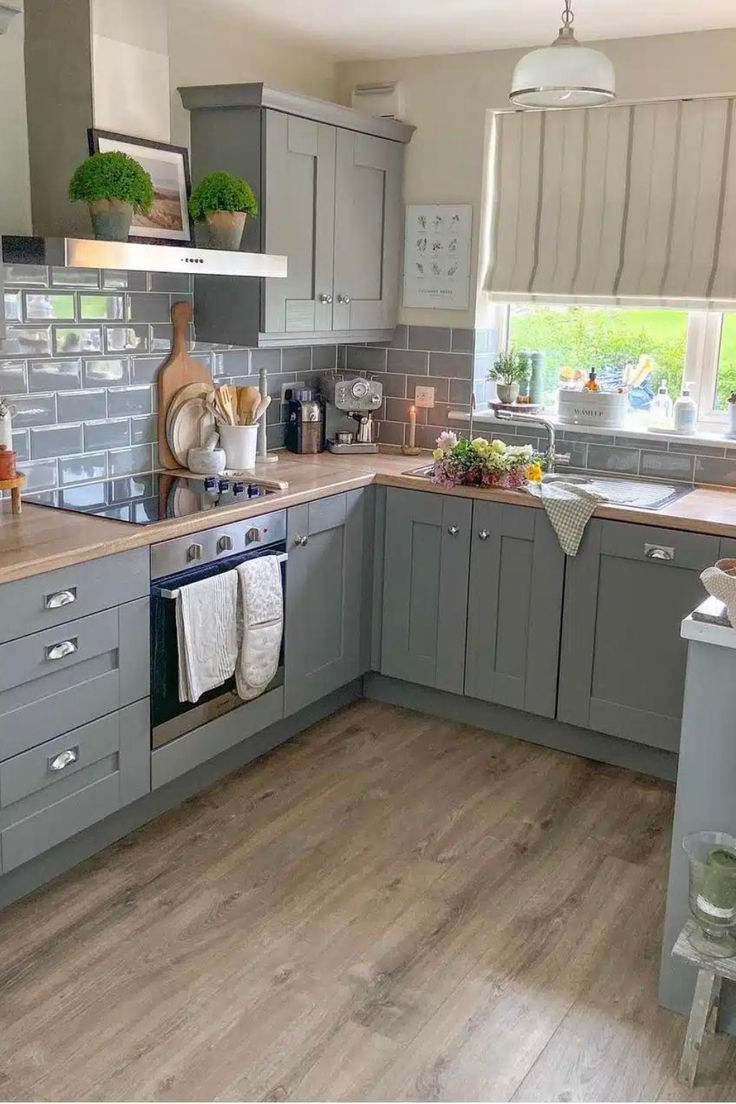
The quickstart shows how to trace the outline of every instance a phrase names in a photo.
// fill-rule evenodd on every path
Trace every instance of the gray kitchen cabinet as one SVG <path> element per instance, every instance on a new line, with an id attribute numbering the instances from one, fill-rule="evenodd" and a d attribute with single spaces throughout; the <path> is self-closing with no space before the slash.
<path id="1" fill-rule="evenodd" d="M 190 110 L 193 172 L 196 180 L 211 170 L 226 169 L 248 179 L 260 201 L 260 216 L 247 222 L 242 249 L 288 256 L 288 276 L 282 280 L 248 280 L 203 275 L 195 277 L 195 317 L 199 339 L 251 346 L 386 340 L 397 322 L 401 244 L 403 149 L 414 129 L 395 120 L 373 118 L 338 105 L 264 88 L 261 84 L 180 88 L 183 104 Z"/>
<path id="2" fill-rule="evenodd" d="M 386 495 L 381 661 L 381 674 L 461 694 L 464 684 L 469 556 L 472 503 L 468 498 L 388 487 Z"/>
<path id="3" fill-rule="evenodd" d="M 287 517 L 287 544 L 288 554 L 285 627 L 284 713 L 288 716 L 361 675 L 368 661 L 370 624 L 365 615 L 371 567 L 366 520 L 372 488 L 362 488 L 290 508 Z"/>
<path id="4" fill-rule="evenodd" d="M 144 699 L 0 763 L 0 869 L 6 873 L 150 792 L 150 731 L 148 702 Z"/>
<path id="5" fill-rule="evenodd" d="M 565 561 L 556 536 L 543 510 L 477 500 L 473 505 L 465 676 L 465 695 L 554 718 L 556 706 L 559 646 Z"/>
<path id="6" fill-rule="evenodd" d="M 680 638 L 680 622 L 703 598 L 699 573 L 719 556 L 718 537 L 619 522 L 595 520 L 588 525 L 578 556 L 567 559 L 557 714 L 559 720 L 665 750 L 678 750 L 686 660 L 686 643 Z"/>

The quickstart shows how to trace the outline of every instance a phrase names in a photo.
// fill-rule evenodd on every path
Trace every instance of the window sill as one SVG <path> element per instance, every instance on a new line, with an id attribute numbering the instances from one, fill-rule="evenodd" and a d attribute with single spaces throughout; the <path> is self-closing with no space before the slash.
<path id="1" fill-rule="evenodd" d="M 699 429 L 693 434 L 652 431 L 641 425 L 627 425 L 623 427 L 600 428 L 596 426 L 576 425 L 560 422 L 553 414 L 543 413 L 543 417 L 548 420 L 562 433 L 567 435 L 567 439 L 573 440 L 579 437 L 596 439 L 602 443 L 612 443 L 614 439 L 654 442 L 687 442 L 696 445 L 736 446 L 736 437 L 729 437 L 722 433 L 711 432 Z M 513 426 L 532 429 L 531 424 L 523 418 L 497 419 L 492 410 L 477 410 L 473 415 L 473 424 L 481 426 L 497 426 L 501 433 L 505 427 Z M 449 410 L 447 420 L 455 422 L 469 422 L 470 416 L 467 411 Z"/>

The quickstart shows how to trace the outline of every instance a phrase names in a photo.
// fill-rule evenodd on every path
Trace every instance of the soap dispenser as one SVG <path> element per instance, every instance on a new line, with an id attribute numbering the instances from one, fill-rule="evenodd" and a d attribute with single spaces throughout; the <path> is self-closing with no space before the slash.
<path id="1" fill-rule="evenodd" d="M 692 397 L 692 391 L 695 385 L 691 382 L 686 382 L 683 387 L 681 396 L 674 402 L 674 429 L 675 433 L 691 434 L 695 433 L 697 422 L 697 406 Z"/>

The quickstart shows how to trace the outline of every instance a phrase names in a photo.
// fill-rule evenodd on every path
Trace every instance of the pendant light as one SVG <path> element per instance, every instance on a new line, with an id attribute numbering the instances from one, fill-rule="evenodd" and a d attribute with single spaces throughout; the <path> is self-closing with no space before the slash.
<path id="1" fill-rule="evenodd" d="M 580 45 L 575 38 L 572 26 L 574 19 L 570 0 L 565 0 L 565 7 L 562 13 L 562 24 L 557 38 L 552 45 L 531 51 L 522 57 L 515 67 L 510 95 L 511 102 L 519 107 L 538 108 L 587 107 L 605 103 L 615 98 L 615 75 L 612 63 L 602 52 Z"/>

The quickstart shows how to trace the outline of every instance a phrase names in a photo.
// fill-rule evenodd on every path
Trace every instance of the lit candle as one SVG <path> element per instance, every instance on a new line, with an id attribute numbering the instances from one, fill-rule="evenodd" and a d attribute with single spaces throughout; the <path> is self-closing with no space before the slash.
<path id="1" fill-rule="evenodd" d="M 415 448 L 416 426 L 416 409 L 413 404 L 409 409 L 409 448 Z"/>

